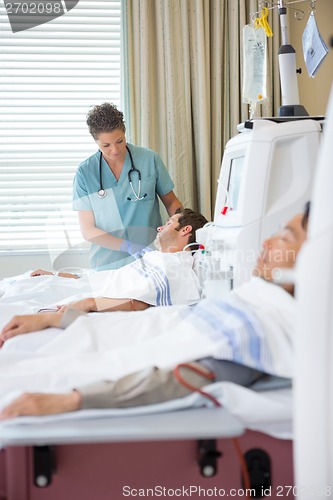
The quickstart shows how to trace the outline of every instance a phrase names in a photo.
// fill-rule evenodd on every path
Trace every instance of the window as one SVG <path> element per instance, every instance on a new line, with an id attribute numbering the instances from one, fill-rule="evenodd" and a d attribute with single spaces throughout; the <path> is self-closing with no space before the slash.
<path id="1" fill-rule="evenodd" d="M 64 15 L 37 27 L 16 33 L 12 33 L 3 0 L 0 0 L 0 229 L 0 252 L 42 250 L 64 250 L 82 241 L 77 220 L 77 213 L 72 211 L 72 183 L 74 174 L 80 162 L 96 151 L 96 146 L 87 129 L 86 116 L 88 109 L 92 106 L 108 101 L 119 105 L 120 97 L 120 20 L 121 0 L 80 0 L 76 6 Z"/>

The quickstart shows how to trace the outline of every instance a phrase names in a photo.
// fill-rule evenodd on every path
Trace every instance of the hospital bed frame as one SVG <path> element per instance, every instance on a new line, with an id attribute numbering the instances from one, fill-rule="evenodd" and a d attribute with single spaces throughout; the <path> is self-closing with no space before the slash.
<path id="1" fill-rule="evenodd" d="M 249 498 L 262 498 L 261 492 L 266 491 L 270 499 L 285 497 L 283 488 L 293 485 L 292 444 L 289 440 L 276 439 L 262 433 L 245 430 L 240 421 L 223 408 L 200 408 L 166 413 L 83 420 L 67 420 L 29 425 L 15 425 L 2 428 L 1 441 L 4 447 L 0 452 L 0 500 L 69 500 L 76 498 L 83 500 L 121 500 L 143 488 L 184 489 L 193 498 L 202 498 L 204 491 L 211 494 L 213 490 L 237 498 L 245 497 L 240 464 L 232 441 L 237 437 L 247 463 L 252 488 L 256 487 L 257 495 Z M 240 491 L 234 496 L 235 489 Z"/>

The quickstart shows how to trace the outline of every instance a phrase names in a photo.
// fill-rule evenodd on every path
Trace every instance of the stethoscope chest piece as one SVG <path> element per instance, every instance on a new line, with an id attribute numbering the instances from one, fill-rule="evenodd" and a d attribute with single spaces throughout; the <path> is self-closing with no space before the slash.
<path id="1" fill-rule="evenodd" d="M 107 193 L 106 194 L 106 190 L 102 189 L 99 189 L 97 193 L 98 197 L 102 199 L 103 198 L 105 198 Z"/>

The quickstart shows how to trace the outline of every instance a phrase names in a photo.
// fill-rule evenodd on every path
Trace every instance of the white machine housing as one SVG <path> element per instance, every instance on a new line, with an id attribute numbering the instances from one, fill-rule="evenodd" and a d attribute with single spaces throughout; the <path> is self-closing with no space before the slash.
<path id="1" fill-rule="evenodd" d="M 237 286 L 249 279 L 261 248 L 262 241 L 276 232 L 281 225 L 297 213 L 303 211 L 305 203 L 310 197 L 322 129 L 322 119 L 272 119 L 255 119 L 239 126 L 240 133 L 227 142 L 222 162 L 215 207 L 214 223 L 197 231 L 197 241 L 206 247 L 205 257 L 208 263 L 209 258 L 214 261 L 214 265 L 208 265 L 209 270 L 214 269 L 215 278 L 219 279 L 228 272 L 229 289 Z M 210 272 L 203 277 L 208 281 L 213 278 Z"/>

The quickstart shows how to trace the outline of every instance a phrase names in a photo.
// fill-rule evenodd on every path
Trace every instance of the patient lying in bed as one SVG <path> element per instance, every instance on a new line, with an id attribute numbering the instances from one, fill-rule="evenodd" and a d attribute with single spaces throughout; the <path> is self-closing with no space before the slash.
<path id="1" fill-rule="evenodd" d="M 38 277 L 22 279 L 15 284 L 7 287 L 0 302 L 2 325 L 6 323 L 9 318 L 6 314 L 6 310 L 9 304 L 17 308 L 10 307 L 10 314 L 17 313 L 37 312 L 44 308 L 57 310 L 58 303 L 71 303 L 71 308 L 87 311 L 125 310 L 142 309 L 151 305 L 157 306 L 161 305 L 190 304 L 196 302 L 200 297 L 200 285 L 193 268 L 193 258 L 191 252 L 182 250 L 189 244 L 195 242 L 195 231 L 207 222 L 203 216 L 189 209 L 184 209 L 170 218 L 165 226 L 158 228 L 156 245 L 161 251 L 145 251 L 140 258 L 126 266 L 117 270 L 96 272 L 79 279 L 65 279 L 49 273 Z M 135 305 L 133 299 L 138 301 Z"/>
<path id="2" fill-rule="evenodd" d="M 181 306 L 127 314 L 120 313 L 110 320 L 110 315 L 82 317 L 67 328 L 63 335 L 40 350 L 38 356 L 23 361 L 19 358 L 17 366 L 13 366 L 14 358 L 6 359 L 6 353 L 0 354 L 0 398 L 12 389 L 38 390 L 39 384 L 35 379 L 29 383 L 29 368 L 51 380 L 40 385 L 43 391 L 50 390 L 51 394 L 43 393 L 24 394 L 5 407 L 0 414 L 2 419 L 23 415 L 43 415 L 77 410 L 83 408 L 127 407 L 155 403 L 184 396 L 194 388 L 200 388 L 215 380 L 232 380 L 243 385 L 250 385 L 262 372 L 291 378 L 293 363 L 292 341 L 295 303 L 290 286 L 280 287 L 272 284 L 272 273 L 275 268 L 290 268 L 294 266 L 297 255 L 306 237 L 306 218 L 298 214 L 276 236 L 264 242 L 263 249 L 256 266 L 254 278 L 234 292 L 227 301 L 204 300 L 193 306 Z M 77 370 L 69 369 L 66 373 L 66 383 L 77 389 L 59 393 L 58 389 L 64 386 L 63 375 L 54 370 L 65 363 L 61 354 L 71 341 Z M 25 331 L 29 331 L 29 322 L 37 321 L 35 316 L 16 317 L 1 333 L 2 340 L 15 336 L 22 325 Z M 59 314 L 49 314 L 46 321 L 38 315 L 37 320 L 41 328 L 60 325 Z M 89 375 L 91 356 L 95 349 L 99 365 L 93 375 Z M 41 364 L 41 373 L 37 365 L 43 362 L 41 355 L 45 356 L 52 367 L 52 377 Z M 183 372 L 176 376 L 170 367 L 186 362 Z M 116 342 L 106 356 L 104 347 L 107 342 Z M 79 345 L 85 331 L 87 335 L 84 345 Z M 90 376 L 93 383 L 85 385 Z M 128 341 L 127 350 L 123 347 Z"/>

